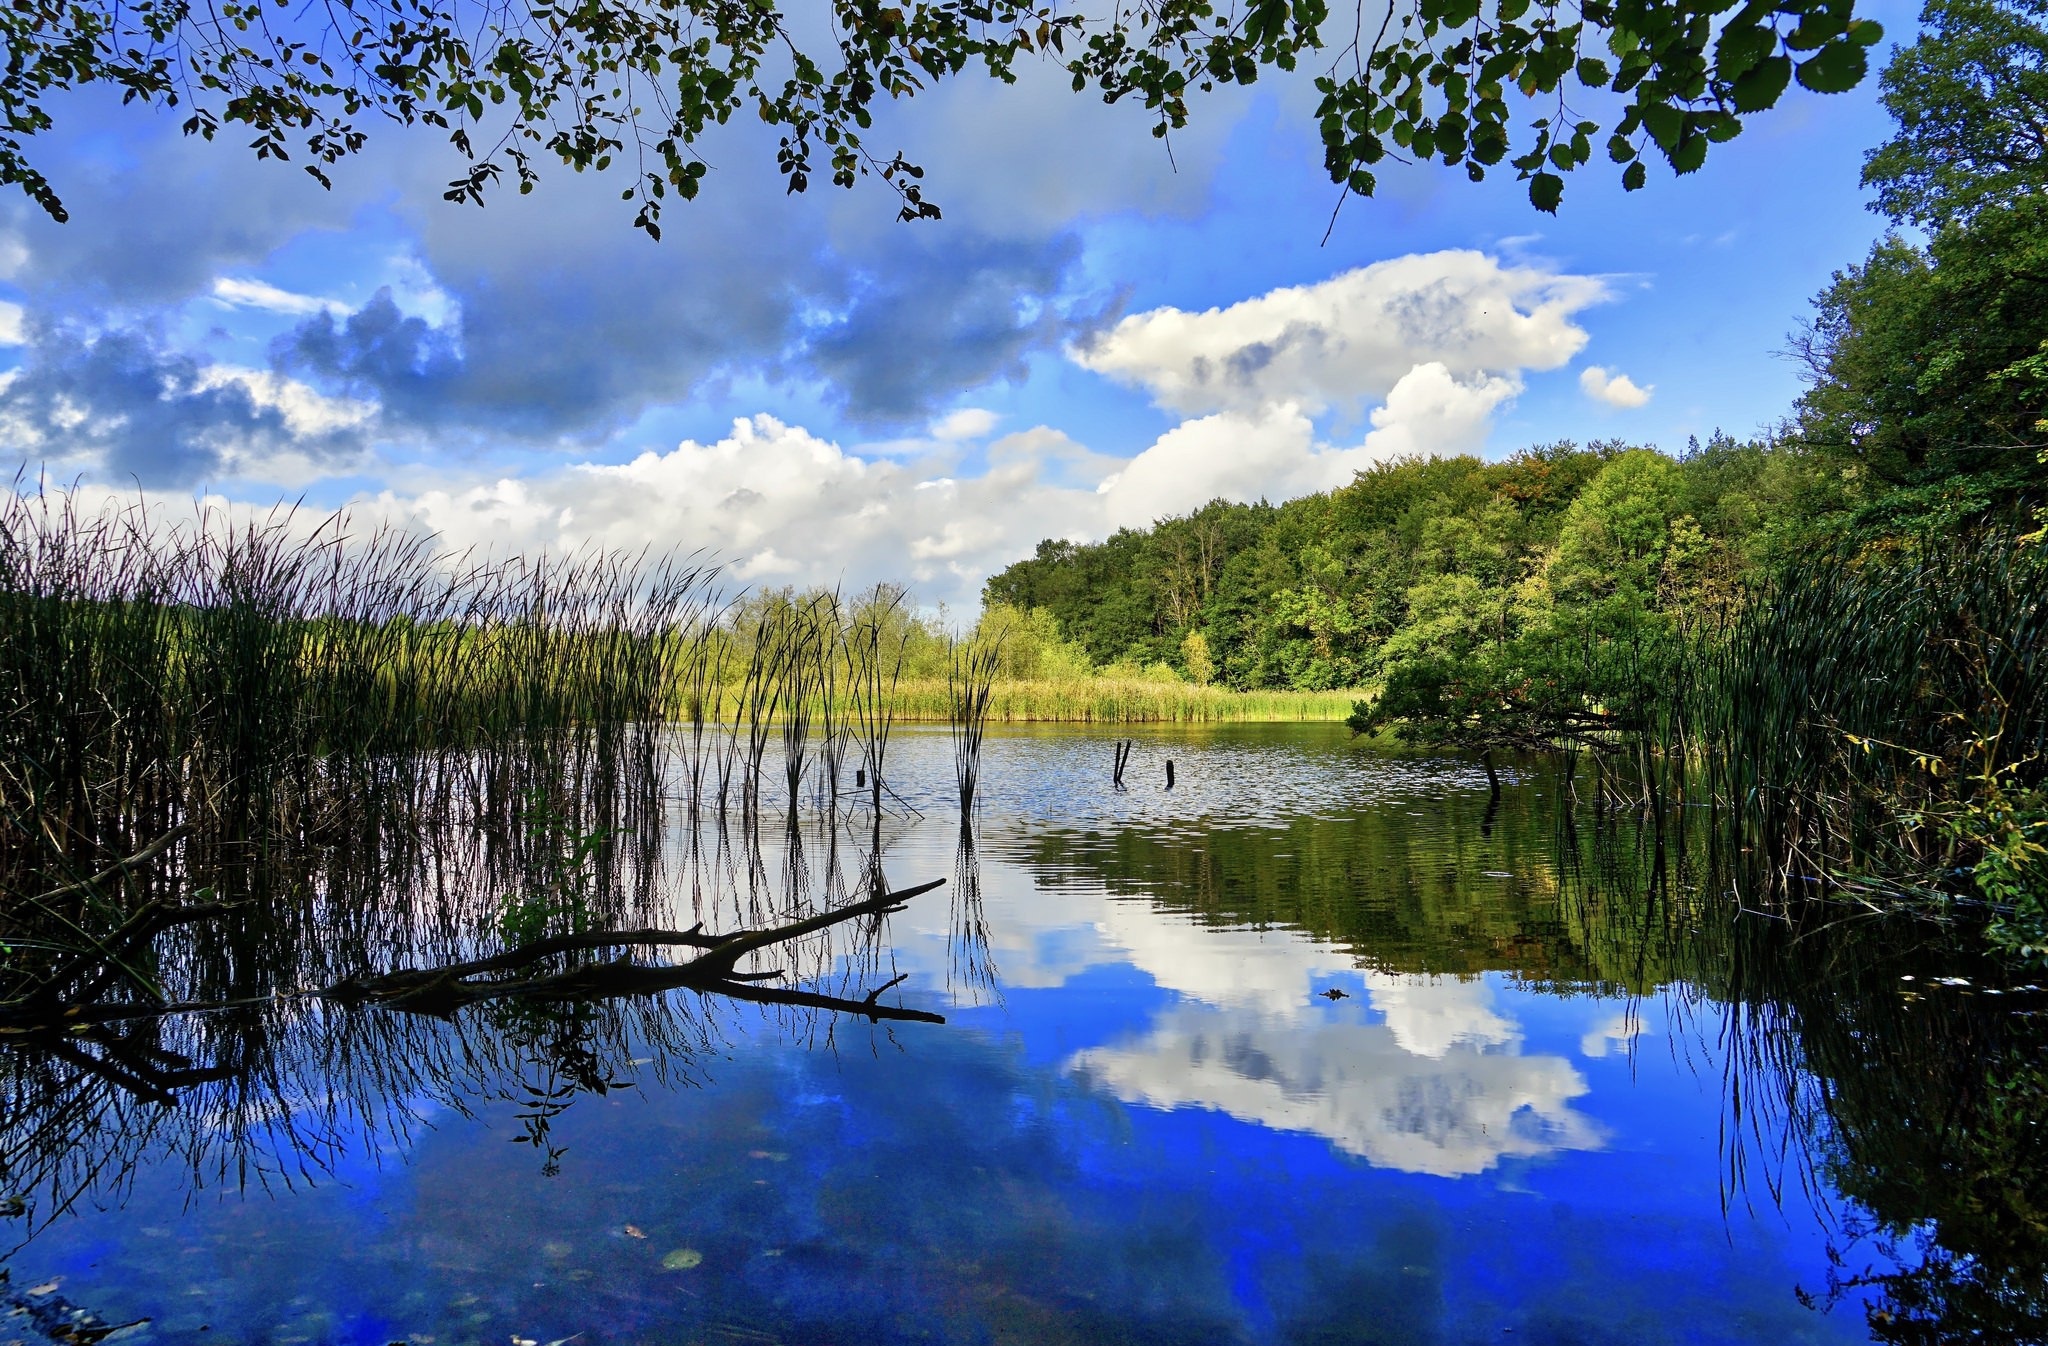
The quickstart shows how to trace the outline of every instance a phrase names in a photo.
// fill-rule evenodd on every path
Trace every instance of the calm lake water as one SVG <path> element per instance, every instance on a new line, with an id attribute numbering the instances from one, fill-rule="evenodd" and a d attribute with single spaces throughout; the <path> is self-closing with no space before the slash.
<path id="1" fill-rule="evenodd" d="M 846 995 L 904 976 L 883 1000 L 940 1013 L 946 1023 L 888 1023 L 693 995 L 567 1011 L 473 1005 L 448 1021 L 303 1001 L 254 1030 L 200 1022 L 161 1030 L 192 1076 L 139 1091 L 51 1057 L 7 1065 L 49 1075 L 43 1113 L 0 1119 L 21 1214 L 2 1220 L 1 1342 L 35 1336 L 77 1307 L 147 1342 L 421 1343 L 1771 1342 L 1938 1340 L 1959 1322 L 2039 1328 L 2043 1154 L 2024 1091 L 2044 1040 L 2031 993 L 1945 951 L 1940 932 L 1844 911 L 1804 926 L 1738 914 L 1678 842 L 1590 823 L 1563 833 L 1549 778 L 1529 767 L 1493 806 L 1475 765 L 1371 753 L 1331 725 L 1140 732 L 1123 793 L 1111 788 L 1111 736 L 1068 729 L 991 735 L 972 845 L 962 844 L 945 733 L 899 730 L 880 863 L 891 887 L 949 879 L 888 920 L 758 961 Z M 769 826 L 757 856 L 738 835 L 673 836 L 648 921 L 725 928 L 859 890 L 872 834 L 859 810 L 840 833 Z M 405 937 L 383 933 L 372 964 L 404 962 Z"/>

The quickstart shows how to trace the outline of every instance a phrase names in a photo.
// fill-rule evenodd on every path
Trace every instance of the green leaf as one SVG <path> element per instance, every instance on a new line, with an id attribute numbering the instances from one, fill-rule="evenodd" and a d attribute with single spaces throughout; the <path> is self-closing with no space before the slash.
<path id="1" fill-rule="evenodd" d="M 1787 46 L 1795 50 L 1812 50 L 1842 35 L 1847 30 L 1846 13 L 1830 8 L 1816 8 L 1807 10 L 1798 26 L 1784 39 Z"/>
<path id="2" fill-rule="evenodd" d="M 1590 88 L 1605 88 L 1610 78 L 1610 71 L 1605 63 L 1596 58 L 1587 57 L 1580 60 L 1577 64 L 1577 74 L 1580 82 Z"/>
<path id="3" fill-rule="evenodd" d="M 1824 46 L 1812 57 L 1797 67 L 1797 78 L 1804 87 L 1818 93 L 1842 93 L 1854 88 L 1867 72 L 1866 49 L 1846 39 L 1837 39 Z"/>
<path id="4" fill-rule="evenodd" d="M 1703 135 L 1694 134 L 1686 137 L 1668 155 L 1676 174 L 1683 175 L 1697 171 L 1704 164 L 1710 141 Z"/>
<path id="5" fill-rule="evenodd" d="M 1668 152 L 1675 149 L 1684 131 L 1683 114 L 1677 109 L 1663 102 L 1642 107 L 1642 121 L 1658 145 Z"/>
<path id="6" fill-rule="evenodd" d="M 1562 177 L 1550 172 L 1538 172 L 1530 180 L 1529 193 L 1531 204 L 1539 211 L 1555 214 L 1561 198 L 1564 184 Z"/>
<path id="7" fill-rule="evenodd" d="M 1738 112 L 1751 113 L 1765 110 L 1773 106 L 1788 86 L 1792 75 L 1792 61 L 1787 57 L 1781 55 L 1767 58 L 1732 84 L 1731 101 Z"/>
<path id="8" fill-rule="evenodd" d="M 1851 22 L 1845 32 L 1850 41 L 1865 47 L 1873 46 L 1882 40 L 1884 33 L 1882 25 L 1874 21 L 1860 19 Z"/>
<path id="9" fill-rule="evenodd" d="M 1718 72 L 1725 78 L 1737 78 L 1754 67 L 1772 53 L 1777 44 L 1777 34 L 1770 29 L 1755 25 L 1730 25 L 1716 42 L 1715 62 Z"/>
<path id="10" fill-rule="evenodd" d="M 1630 164 L 1622 176 L 1622 185 L 1626 191 L 1636 191 L 1645 186 L 1647 179 L 1647 171 L 1644 163 L 1640 159 Z"/>

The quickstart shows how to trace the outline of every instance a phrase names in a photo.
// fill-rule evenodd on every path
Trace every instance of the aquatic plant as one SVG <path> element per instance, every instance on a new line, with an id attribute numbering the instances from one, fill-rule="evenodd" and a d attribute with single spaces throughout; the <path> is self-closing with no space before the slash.
<path id="1" fill-rule="evenodd" d="M 2048 781 L 2048 553 L 2005 530 L 1934 548 L 1844 550 L 1801 558 L 1774 575 L 1727 626 L 1702 643 L 1702 674 L 1689 707 L 1713 793 L 1755 852 L 1770 859 L 1766 880 L 1774 892 L 1853 875 L 1903 894 L 1962 895 L 1980 873 L 1988 897 L 2009 917 L 2022 918 L 2021 896 L 2048 888 L 2041 844 L 2041 792 Z M 2048 930 L 2008 936 L 2048 943 Z"/>
<path id="2" fill-rule="evenodd" d="M 979 776 L 980 760 L 993 684 L 1001 656 L 1001 639 L 965 640 L 954 642 L 948 686 L 956 781 L 962 818 L 972 813 Z"/>

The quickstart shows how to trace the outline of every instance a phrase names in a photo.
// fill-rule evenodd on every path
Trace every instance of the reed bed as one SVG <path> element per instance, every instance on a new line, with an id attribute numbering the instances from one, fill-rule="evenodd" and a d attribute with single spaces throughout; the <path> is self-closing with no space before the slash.
<path id="1" fill-rule="evenodd" d="M 1134 679 L 1093 678 L 1057 681 L 1037 680 L 996 681 L 991 687 L 985 715 L 991 723 L 1067 722 L 1084 724 L 1270 722 L 1342 722 L 1364 692 L 1239 691 L 1213 686 Z M 919 680 L 900 683 L 894 702 L 899 720 L 940 724 L 953 718 L 952 699 L 945 680 Z"/>
<path id="2" fill-rule="evenodd" d="M 1746 846 L 1771 859 L 1773 884 L 1784 889 L 1845 873 L 1878 874 L 1898 887 L 1953 893 L 1957 873 L 1988 877 L 1983 862 L 2010 846 L 2015 884 L 2048 887 L 2036 847 L 2048 838 L 2042 791 L 2048 779 L 2048 550 L 2006 532 L 1932 552 L 1822 555 L 1806 558 L 1773 578 L 1727 627 L 1706 640 L 1691 714 L 1713 799 L 1728 810 Z"/>
<path id="3" fill-rule="evenodd" d="M 338 834 L 363 807 L 445 817 L 456 811 L 507 818 L 537 793 L 596 803 L 615 826 L 645 825 L 661 731 L 686 645 L 673 636 L 703 627 L 712 612 L 712 573 L 701 565 L 600 554 L 481 563 L 440 553 L 426 540 L 385 529 L 356 535 L 341 516 L 311 523 L 287 513 L 240 523 L 203 515 L 184 527 L 166 527 L 139 508 L 85 516 L 67 495 L 8 496 L 0 512 L 0 878 L 75 880 L 177 828 L 202 848 L 256 850 Z"/>

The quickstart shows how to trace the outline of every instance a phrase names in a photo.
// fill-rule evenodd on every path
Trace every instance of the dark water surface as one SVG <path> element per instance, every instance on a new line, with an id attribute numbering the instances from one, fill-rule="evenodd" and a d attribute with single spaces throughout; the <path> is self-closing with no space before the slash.
<path id="1" fill-rule="evenodd" d="M 221 1075 L 155 1098 L 82 1076 L 47 1093 L 60 1115 L 0 1119 L 26 1212 L 0 1222 L 5 1305 L 86 1307 L 134 1341 L 305 1343 L 1426 1342 L 1799 1342 L 1942 1339 L 1976 1324 L 2021 1339 L 2039 1325 L 2043 1192 L 2036 1110 L 2041 1038 L 2029 999 L 1941 948 L 1939 933 L 1848 912 L 1805 926 L 1738 916 L 1674 841 L 1662 853 L 1638 830 L 1561 833 L 1547 778 L 1532 768 L 1493 807 L 1474 765 L 1377 755 L 1320 726 L 1165 730 L 1140 737 L 1125 793 L 1111 789 L 1109 735 L 1056 729 L 991 736 L 973 848 L 962 847 L 945 735 L 899 731 L 892 780 L 923 816 L 887 820 L 881 864 L 892 886 L 950 878 L 885 924 L 762 961 L 852 994 L 907 973 L 885 999 L 945 1014 L 946 1024 L 885 1023 L 696 997 L 570 1012 L 476 1005 L 445 1021 L 307 1003 L 255 1034 L 191 1025 L 171 1046 Z M 835 836 L 769 827 L 757 861 L 739 837 L 676 840 L 659 884 L 667 920 L 718 927 L 860 887 L 866 816 Z M 0 1343 L 34 1337 L 35 1311 L 0 1318 Z"/>

